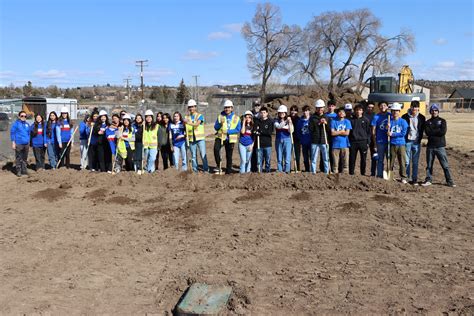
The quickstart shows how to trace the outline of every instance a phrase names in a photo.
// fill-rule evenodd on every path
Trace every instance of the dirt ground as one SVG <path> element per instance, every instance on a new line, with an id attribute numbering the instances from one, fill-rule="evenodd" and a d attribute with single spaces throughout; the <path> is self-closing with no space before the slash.
<path id="1" fill-rule="evenodd" d="M 31 172 L 31 177 L 17 178 L 5 166 L 0 173 L 2 200 L 0 211 L 0 314 L 169 314 L 189 284 L 197 281 L 233 286 L 233 295 L 225 311 L 229 314 L 276 315 L 366 313 L 474 315 L 474 228 L 473 205 L 474 156 L 472 144 L 472 115 L 465 123 L 448 123 L 448 128 L 458 127 L 467 131 L 459 137 L 448 137 L 449 162 L 457 188 L 446 188 L 439 163 L 435 164 L 434 185 L 428 188 L 411 186 L 357 175 L 259 174 L 220 176 L 216 175 L 181 173 L 171 170 L 143 176 L 127 173 L 112 175 L 66 170 Z M 424 178 L 425 154 L 420 157 L 420 179 Z M 210 141 L 208 147 L 210 164 L 214 165 Z M 72 162 L 78 162 L 77 151 Z M 233 158 L 239 161 L 236 149 Z"/>

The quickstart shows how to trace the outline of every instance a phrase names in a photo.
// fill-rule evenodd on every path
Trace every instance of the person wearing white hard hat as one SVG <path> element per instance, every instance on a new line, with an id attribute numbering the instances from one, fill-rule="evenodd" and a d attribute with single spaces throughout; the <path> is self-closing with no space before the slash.
<path id="1" fill-rule="evenodd" d="M 389 120 L 391 119 L 391 115 L 388 111 L 388 104 L 385 102 L 380 102 L 378 105 L 379 109 L 379 113 L 374 116 L 371 123 L 372 129 L 372 142 L 375 144 L 374 149 L 374 155 L 377 160 L 377 164 L 376 177 L 383 178 L 384 165 L 384 161 L 387 154 L 388 146 L 388 138 L 387 133 Z"/>
<path id="2" fill-rule="evenodd" d="M 246 111 L 243 116 L 242 127 L 241 127 L 239 143 L 240 165 L 240 173 L 249 173 L 251 170 L 251 158 L 254 144 L 252 136 L 253 124 L 254 126 L 253 119 L 253 115 L 251 111 Z"/>
<path id="3" fill-rule="evenodd" d="M 331 120 L 331 133 L 333 137 L 332 142 L 332 150 L 334 157 L 334 168 L 335 172 L 340 173 L 347 173 L 347 168 L 348 150 L 350 146 L 349 137 L 350 131 L 352 128 L 351 121 L 345 118 L 346 113 L 344 107 L 340 107 L 337 111 L 338 118 L 334 120 Z"/>
<path id="4" fill-rule="evenodd" d="M 143 131 L 143 141 L 144 157 L 146 161 L 146 171 L 149 173 L 153 173 L 155 170 L 155 160 L 157 155 L 158 145 L 158 139 L 157 141 L 158 133 L 158 126 L 154 120 L 153 112 L 150 110 L 145 110 L 145 125 Z"/>
<path id="5" fill-rule="evenodd" d="M 62 107 L 60 117 L 56 126 L 56 135 L 58 143 L 59 151 L 58 156 L 62 158 L 60 162 L 59 167 L 66 166 L 68 169 L 70 166 L 70 150 L 73 145 L 74 141 L 72 140 L 69 147 L 67 145 L 72 137 L 73 124 L 70 119 L 68 107 Z"/>
<path id="6" fill-rule="evenodd" d="M 222 105 L 223 106 L 223 110 L 218 116 L 215 122 L 214 127 L 216 133 L 216 137 L 214 147 L 214 155 L 217 166 L 215 173 L 222 174 L 221 166 L 222 158 L 220 152 L 222 147 L 225 147 L 226 159 L 226 174 L 231 174 L 232 170 L 232 159 L 234 146 L 238 142 L 238 138 L 241 128 L 241 122 L 239 116 L 234 113 L 233 108 L 233 102 L 229 100 L 225 100 Z"/>
<path id="7" fill-rule="evenodd" d="M 320 170 L 326 174 L 328 174 L 330 170 L 330 151 L 332 147 L 330 143 L 331 138 L 330 137 L 331 132 L 330 127 L 330 123 L 331 119 L 324 113 L 325 105 L 323 100 L 320 99 L 315 102 L 315 112 L 312 116 L 308 125 L 311 137 L 310 171 L 314 174 L 317 172 L 317 161 L 320 157 Z"/>
<path id="8" fill-rule="evenodd" d="M 189 149 L 191 153 L 192 165 L 192 169 L 194 172 L 198 172 L 197 153 L 198 148 L 199 150 L 200 156 L 203 163 L 203 172 L 209 172 L 208 162 L 206 153 L 205 132 L 204 124 L 205 124 L 204 116 L 197 112 L 197 105 L 196 100 L 190 99 L 187 104 L 189 114 L 185 116 L 184 122 L 186 126 L 186 133 L 189 145 Z"/>
<path id="9" fill-rule="evenodd" d="M 107 112 L 104 110 L 99 111 L 99 115 L 97 123 L 94 125 L 92 134 L 97 137 L 97 151 L 98 167 L 101 172 L 111 172 L 112 162 L 112 155 L 110 146 L 108 142 L 106 134 L 106 130 L 110 125 Z"/>
<path id="10" fill-rule="evenodd" d="M 407 122 L 401 118 L 400 113 L 402 107 L 400 103 L 393 103 L 391 107 L 391 113 L 393 117 L 389 125 L 389 129 L 387 134 L 390 138 L 390 155 L 391 159 L 390 164 L 390 170 L 393 171 L 396 156 L 399 164 L 399 174 L 401 178 L 401 182 L 405 184 L 407 183 L 406 170 L 406 152 L 405 143 L 406 145 L 405 137 L 407 132 L 408 126 Z"/>
<path id="11" fill-rule="evenodd" d="M 276 132 L 275 144 L 277 156 L 277 172 L 283 172 L 290 173 L 291 169 L 291 154 L 292 146 L 290 133 L 292 132 L 293 128 L 291 119 L 288 115 L 288 108 L 284 105 L 280 105 L 277 110 L 277 114 L 278 116 L 274 123 L 274 125 Z"/>
<path id="12" fill-rule="evenodd" d="M 135 139 L 135 130 L 132 124 L 131 116 L 126 112 L 122 117 L 122 124 L 118 128 L 116 135 L 117 141 L 117 151 L 116 155 L 115 170 L 113 170 L 117 173 L 121 171 L 123 162 L 125 161 L 125 171 L 134 171 L 134 161 Z"/>

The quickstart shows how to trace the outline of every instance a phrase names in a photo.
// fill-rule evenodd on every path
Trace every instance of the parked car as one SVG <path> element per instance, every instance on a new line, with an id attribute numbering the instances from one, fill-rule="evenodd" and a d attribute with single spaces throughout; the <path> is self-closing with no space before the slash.
<path id="1" fill-rule="evenodd" d="M 5 131 L 9 130 L 10 120 L 8 114 L 9 113 L 1 112 L 0 113 L 0 131 Z"/>

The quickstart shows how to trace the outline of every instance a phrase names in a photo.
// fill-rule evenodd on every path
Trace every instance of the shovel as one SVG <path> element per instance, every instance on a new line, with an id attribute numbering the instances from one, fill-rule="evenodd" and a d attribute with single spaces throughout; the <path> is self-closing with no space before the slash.
<path id="1" fill-rule="evenodd" d="M 393 171 L 390 166 L 391 164 L 391 158 L 392 160 L 391 154 L 390 137 L 388 134 L 387 158 L 387 165 L 384 171 L 383 172 L 383 178 L 386 180 L 392 181 L 393 179 Z M 390 131 L 390 114 L 388 117 L 388 127 Z"/>
<path id="2" fill-rule="evenodd" d="M 294 165 L 294 169 L 293 173 L 298 173 L 298 169 L 297 166 L 295 150 L 294 146 L 294 142 L 292 130 L 292 124 L 289 130 L 290 132 L 290 136 L 292 148 L 293 159 Z"/>

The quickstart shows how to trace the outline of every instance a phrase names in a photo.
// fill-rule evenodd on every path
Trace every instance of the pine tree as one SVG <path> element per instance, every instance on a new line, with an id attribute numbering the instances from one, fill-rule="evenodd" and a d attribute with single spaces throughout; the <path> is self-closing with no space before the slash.
<path id="1" fill-rule="evenodd" d="M 184 85 L 184 80 L 182 79 L 178 88 L 176 95 L 176 100 L 177 104 L 184 104 L 190 97 L 189 91 L 185 84 Z"/>

